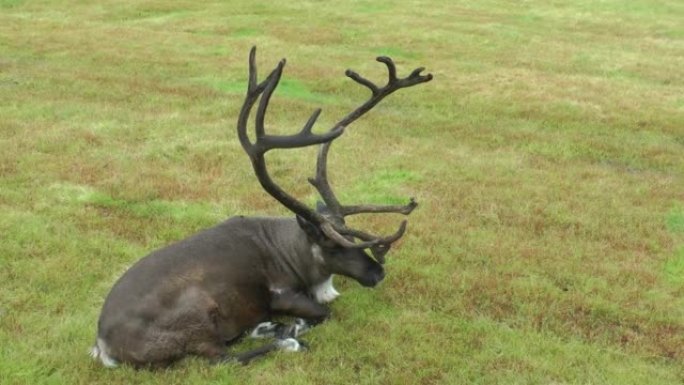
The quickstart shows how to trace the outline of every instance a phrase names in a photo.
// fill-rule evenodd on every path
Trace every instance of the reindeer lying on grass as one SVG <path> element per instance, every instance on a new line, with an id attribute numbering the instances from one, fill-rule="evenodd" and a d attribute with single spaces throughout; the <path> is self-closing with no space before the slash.
<path id="1" fill-rule="evenodd" d="M 349 69 L 345 75 L 372 91 L 371 97 L 324 134 L 314 134 L 311 130 L 321 110 L 317 108 L 299 133 L 285 136 L 270 135 L 265 132 L 264 119 L 270 99 L 280 79 L 285 63 L 283 58 L 263 82 L 257 83 L 254 47 L 249 55 L 249 78 L 247 94 L 238 118 L 237 131 L 240 142 L 250 159 L 259 182 L 266 191 L 295 214 L 294 218 L 233 217 L 212 228 L 153 252 L 136 263 L 117 281 L 106 299 L 99 319 L 97 338 L 91 354 L 109 368 L 123 363 L 139 367 L 163 367 L 187 355 L 203 356 L 214 362 L 235 361 L 245 363 L 256 357 L 277 349 L 296 351 L 303 349 L 297 337 L 329 316 L 329 310 L 324 304 L 333 300 L 338 294 L 332 286 L 332 274 L 338 274 L 353 278 L 363 286 L 374 287 L 384 278 L 384 257 L 393 242 L 402 237 L 406 228 L 406 221 L 390 236 L 382 237 L 345 226 L 345 216 L 363 213 L 393 213 L 410 214 L 417 204 L 412 198 L 407 205 L 342 205 L 335 196 L 327 179 L 327 154 L 333 140 L 341 135 L 347 126 L 371 109 L 386 96 L 399 89 L 430 81 L 431 75 L 421 75 L 421 67 L 405 78 L 397 78 L 394 62 L 385 56 L 377 59 L 388 67 L 389 79 L 385 86 L 380 87 Z M 274 183 L 267 171 L 264 155 L 269 150 L 303 147 L 320 144 L 315 178 L 308 179 L 325 201 L 314 210 L 301 203 Z M 245 353 L 230 355 L 225 347 L 250 331 L 252 337 L 275 337 L 275 342 Z M 254 143 L 247 136 L 248 117 L 258 98 L 259 103 L 254 121 L 256 128 Z M 297 317 L 291 326 L 269 321 L 277 315 Z"/>

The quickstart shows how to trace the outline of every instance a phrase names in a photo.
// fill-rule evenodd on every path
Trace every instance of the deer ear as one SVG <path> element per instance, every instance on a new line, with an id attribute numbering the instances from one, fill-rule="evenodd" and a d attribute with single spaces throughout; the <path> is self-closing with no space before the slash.
<path id="1" fill-rule="evenodd" d="M 299 226 L 306 234 L 309 239 L 317 243 L 325 239 L 324 235 L 318 227 L 300 216 L 296 215 L 297 222 Z"/>

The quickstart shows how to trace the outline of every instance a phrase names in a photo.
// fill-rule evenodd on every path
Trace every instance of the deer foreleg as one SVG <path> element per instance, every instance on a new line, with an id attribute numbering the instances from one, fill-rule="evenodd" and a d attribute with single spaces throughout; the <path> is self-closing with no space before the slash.
<path id="1" fill-rule="evenodd" d="M 330 312 L 327 306 L 321 304 L 305 293 L 284 289 L 272 291 L 271 308 L 274 312 L 290 316 L 301 318 L 311 325 L 315 325 L 323 321 L 329 316 Z"/>

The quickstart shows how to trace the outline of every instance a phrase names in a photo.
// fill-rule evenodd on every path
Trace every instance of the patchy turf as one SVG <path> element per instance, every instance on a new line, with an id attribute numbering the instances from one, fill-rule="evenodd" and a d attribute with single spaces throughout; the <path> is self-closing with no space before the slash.
<path id="1" fill-rule="evenodd" d="M 678 1 L 477 2 L 447 1 L 404 2 L 376 1 L 270 3 L 162 1 L 124 2 L 26 1 L 0 0 L 0 383 L 139 384 L 277 383 L 298 384 L 675 384 L 684 382 L 684 20 L 684 5 Z M 330 158 L 331 180 L 345 200 L 395 203 L 414 195 L 422 205 L 411 217 L 407 236 L 388 257 L 388 277 L 379 288 L 370 291 L 338 278 L 341 296 L 333 305 L 333 318 L 310 334 L 311 352 L 300 355 L 276 354 L 246 367 L 210 365 L 191 358 L 166 371 L 105 370 L 87 358 L 101 304 L 112 283 L 127 267 L 149 251 L 235 214 L 288 214 L 258 188 L 233 129 L 247 80 L 247 52 L 252 45 L 258 45 L 261 74 L 285 56 L 288 60 L 283 83 L 275 94 L 266 124 L 277 134 L 297 130 L 316 106 L 324 108 L 318 127 L 322 131 L 366 98 L 367 91 L 344 77 L 346 67 L 380 80 L 386 73 L 373 57 L 387 54 L 396 59 L 401 74 L 423 65 L 436 76 L 433 82 L 397 93 L 357 123 L 333 147 Z M 315 149 L 269 154 L 270 167 L 280 183 L 303 199 L 316 199 L 306 179 L 313 171 Z M 357 223 L 382 232 L 394 228 L 398 217 L 362 217 Z"/>

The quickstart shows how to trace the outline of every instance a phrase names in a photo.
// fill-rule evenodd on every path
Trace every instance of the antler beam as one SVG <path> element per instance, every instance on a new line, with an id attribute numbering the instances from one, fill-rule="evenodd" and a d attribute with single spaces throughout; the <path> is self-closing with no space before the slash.
<path id="1" fill-rule="evenodd" d="M 407 205 L 342 205 L 336 197 L 328 181 L 327 172 L 327 156 L 332 142 L 327 142 L 321 145 L 318 155 L 315 179 L 310 177 L 309 182 L 315 187 L 325 202 L 329 210 L 336 216 L 342 218 L 349 215 L 365 213 L 399 213 L 407 216 L 419 205 L 413 197 Z M 387 66 L 388 74 L 387 84 L 381 87 L 349 69 L 345 72 L 348 77 L 369 89 L 372 95 L 366 102 L 346 116 L 335 125 L 333 129 L 343 128 L 366 113 L 376 105 L 385 97 L 397 90 L 433 80 L 431 74 L 421 75 L 423 67 L 418 68 L 405 78 L 397 78 L 395 64 L 389 57 L 381 56 L 376 59 Z M 404 232 L 407 223 L 403 222 L 399 230 L 392 236 L 382 238 L 366 234 L 361 234 L 338 224 L 334 228 L 339 234 L 350 235 L 365 241 L 364 242 L 353 244 L 357 247 L 376 247 L 380 245 L 386 245 L 382 248 L 382 256 L 386 253 L 390 244 L 400 238 Z M 344 241 L 344 236 L 336 237 L 337 242 L 347 247 L 355 247 Z M 336 235 L 326 233 L 330 238 Z"/>

